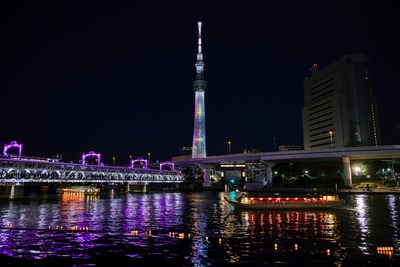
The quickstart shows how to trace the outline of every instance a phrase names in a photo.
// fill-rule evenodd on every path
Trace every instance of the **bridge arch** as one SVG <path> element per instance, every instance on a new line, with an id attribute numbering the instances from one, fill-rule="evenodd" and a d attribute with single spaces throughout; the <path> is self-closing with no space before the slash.
<path id="1" fill-rule="evenodd" d="M 75 178 L 76 179 L 80 179 L 78 180 L 85 179 L 86 179 L 86 176 L 84 172 L 80 171 L 78 171 L 77 173 L 76 171 Z"/>
<path id="2" fill-rule="evenodd" d="M 19 159 L 21 159 L 22 153 L 22 144 L 18 144 L 16 141 L 12 141 L 10 144 L 6 145 L 4 145 L 3 154 L 4 155 L 8 155 L 7 153 L 9 149 L 13 148 L 17 148 L 19 152 Z"/>
<path id="3" fill-rule="evenodd" d="M 9 178 L 16 178 L 17 174 L 17 170 L 12 168 L 10 168 L 9 170 L 8 168 L 7 175 Z"/>
<path id="4" fill-rule="evenodd" d="M 74 179 L 76 174 L 76 171 L 72 171 L 68 173 L 65 178 L 68 179 Z"/>
<path id="5" fill-rule="evenodd" d="M 61 175 L 59 171 L 52 171 L 50 174 L 50 178 L 54 179 L 58 179 L 62 176 Z"/>
<path id="6" fill-rule="evenodd" d="M 130 166 L 128 167 L 133 168 L 135 167 L 135 164 L 139 163 L 140 167 L 141 168 L 148 169 L 148 160 L 144 159 L 140 157 L 139 158 L 132 160 L 131 161 Z"/>
<path id="7" fill-rule="evenodd" d="M 49 174 L 47 170 L 43 170 L 40 174 L 40 178 L 43 178 L 41 179 L 45 178 L 45 179 L 49 178 Z"/>
<path id="8" fill-rule="evenodd" d="M 82 159 L 81 161 L 83 165 L 87 163 L 85 161 L 87 157 L 93 157 L 97 158 L 98 166 L 101 166 L 101 154 L 99 153 L 95 153 L 94 151 L 90 151 L 90 152 L 86 154 L 82 154 Z"/>
<path id="9" fill-rule="evenodd" d="M 175 164 L 172 162 L 163 162 L 161 163 L 160 164 L 160 170 L 162 170 L 167 167 L 168 169 L 166 170 L 169 170 L 174 171 L 175 167 L 174 168 Z"/>

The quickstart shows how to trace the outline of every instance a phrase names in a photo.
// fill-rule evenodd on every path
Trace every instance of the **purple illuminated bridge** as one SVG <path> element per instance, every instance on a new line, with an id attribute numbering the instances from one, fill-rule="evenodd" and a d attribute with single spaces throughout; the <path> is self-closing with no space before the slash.
<path id="1" fill-rule="evenodd" d="M 124 167 L 120 166 L 104 166 L 101 160 L 102 158 L 101 154 L 91 151 L 88 153 L 82 153 L 81 164 L 58 162 L 52 162 L 52 159 L 26 157 L 22 156 L 22 144 L 18 144 L 15 140 L 4 146 L 3 154 L 0 158 L 0 183 L 22 184 L 26 182 L 34 182 L 57 183 L 68 182 L 79 183 L 140 183 L 181 183 L 186 182 L 185 176 L 180 172 L 175 170 L 174 162 L 163 162 L 159 164 L 159 168 L 155 169 L 149 168 L 148 160 L 140 158 L 132 159 L 129 166 Z M 95 158 L 96 164 L 92 165 L 88 163 L 88 158 Z M 9 150 L 18 149 L 18 155 L 12 155 Z"/>

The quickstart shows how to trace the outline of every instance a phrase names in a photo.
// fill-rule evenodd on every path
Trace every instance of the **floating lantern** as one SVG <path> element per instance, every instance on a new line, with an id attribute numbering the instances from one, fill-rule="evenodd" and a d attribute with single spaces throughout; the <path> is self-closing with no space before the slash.
<path id="1" fill-rule="evenodd" d="M 136 236 L 138 235 L 138 231 L 136 230 L 132 230 L 131 233 L 131 235 Z"/>

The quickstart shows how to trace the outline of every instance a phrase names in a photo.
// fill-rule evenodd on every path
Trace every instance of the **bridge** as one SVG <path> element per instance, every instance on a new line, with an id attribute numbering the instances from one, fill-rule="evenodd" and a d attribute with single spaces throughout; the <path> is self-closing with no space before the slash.
<path id="1" fill-rule="evenodd" d="M 302 150 L 256 153 L 246 154 L 233 154 L 214 156 L 209 156 L 205 158 L 192 158 L 158 163 L 158 169 L 149 168 L 148 160 L 140 158 L 132 159 L 129 166 L 124 167 L 118 166 L 105 166 L 101 161 L 101 154 L 93 151 L 83 154 L 79 164 L 58 162 L 54 162 L 50 159 L 34 159 L 22 156 L 22 145 L 14 141 L 4 147 L 3 155 L 0 159 L 0 185 L 4 184 L 13 186 L 28 183 L 119 183 L 127 185 L 172 184 L 179 184 L 194 181 L 188 181 L 189 177 L 179 171 L 175 171 L 175 167 L 190 166 L 194 170 L 202 169 L 203 188 L 211 187 L 210 173 L 218 167 L 231 165 L 236 166 L 256 165 L 261 166 L 263 175 L 257 177 L 253 183 L 256 189 L 261 189 L 257 186 L 262 187 L 272 185 L 272 168 L 274 164 L 279 162 L 310 161 L 339 161 L 343 162 L 344 183 L 348 186 L 352 185 L 352 174 L 351 167 L 352 161 L 375 159 L 400 159 L 400 145 L 319 149 L 311 150 Z M 8 153 L 8 149 L 18 149 L 18 155 L 13 156 Z M 88 158 L 95 158 L 95 164 L 88 164 Z"/>
<path id="2" fill-rule="evenodd" d="M 190 166 L 202 169 L 204 174 L 204 186 L 211 186 L 210 179 L 210 173 L 216 166 L 246 164 L 262 163 L 262 167 L 264 171 L 265 175 L 254 182 L 262 187 L 268 185 L 272 185 L 272 168 L 275 163 L 282 162 L 327 161 L 340 161 L 343 163 L 344 183 L 348 186 L 352 185 L 352 175 L 351 166 L 353 161 L 377 159 L 400 159 L 400 145 L 390 145 L 388 146 L 354 147 L 342 148 L 333 148 L 306 150 L 283 151 L 246 154 L 233 154 L 214 156 L 209 156 L 205 158 L 192 158 L 174 161 L 175 166 Z"/>
<path id="3" fill-rule="evenodd" d="M 58 162 L 48 158 L 35 158 L 22 156 L 22 145 L 14 141 L 9 144 L 4 146 L 3 154 L 0 158 L 0 197 L 11 196 L 15 189 L 21 190 L 24 184 L 32 183 L 47 184 L 61 184 L 76 183 L 83 184 L 87 183 L 94 184 L 122 184 L 128 186 L 128 190 L 132 187 L 141 188 L 137 190 L 147 190 L 148 185 L 163 184 L 177 185 L 187 182 L 184 174 L 175 170 L 174 162 L 161 162 L 158 169 L 153 169 L 149 168 L 148 160 L 140 158 L 132 159 L 129 166 L 124 167 L 120 166 L 105 166 L 101 161 L 101 154 L 93 151 L 82 154 L 81 164 Z M 14 156 L 8 153 L 8 149 L 18 148 L 18 156 Z M 95 158 L 96 165 L 88 164 L 88 158 Z M 18 193 L 20 197 L 21 192 Z"/>
<path id="4" fill-rule="evenodd" d="M 0 183 L 25 183 L 29 182 L 50 183 L 105 183 L 116 183 L 134 181 L 157 183 L 178 183 L 186 181 L 184 175 L 178 171 L 153 169 L 112 166 L 100 166 L 96 165 L 80 164 L 57 162 L 43 162 L 32 160 L 24 160 L 0 158 Z"/>

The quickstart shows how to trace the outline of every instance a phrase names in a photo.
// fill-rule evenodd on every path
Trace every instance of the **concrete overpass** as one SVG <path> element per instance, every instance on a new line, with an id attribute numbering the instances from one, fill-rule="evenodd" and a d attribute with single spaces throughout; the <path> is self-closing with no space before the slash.
<path id="1" fill-rule="evenodd" d="M 352 185 L 351 161 L 358 160 L 385 159 L 400 159 L 400 145 L 390 145 L 386 146 L 355 147 L 339 148 L 330 148 L 310 150 L 301 150 L 278 152 L 268 152 L 252 154 L 234 154 L 214 156 L 209 156 L 205 158 L 192 158 L 181 160 L 173 161 L 176 167 L 185 166 L 200 166 L 204 171 L 204 187 L 210 186 L 210 178 L 207 169 L 214 165 L 234 163 L 243 163 L 260 162 L 264 164 L 266 169 L 266 181 L 261 181 L 267 184 L 272 184 L 272 168 L 273 164 L 278 162 L 309 161 L 343 161 L 344 179 L 345 185 L 349 186 Z"/>

